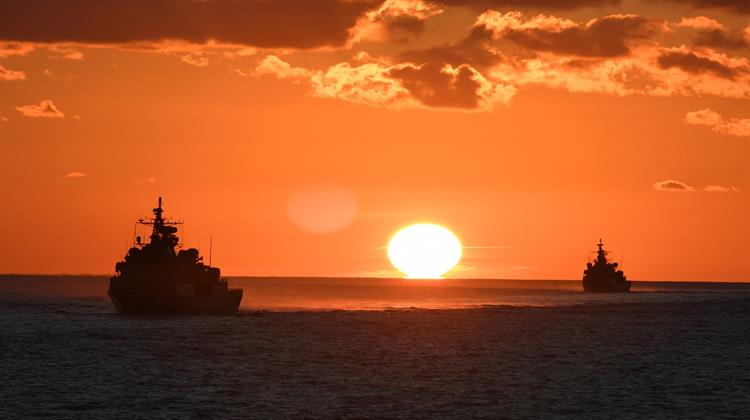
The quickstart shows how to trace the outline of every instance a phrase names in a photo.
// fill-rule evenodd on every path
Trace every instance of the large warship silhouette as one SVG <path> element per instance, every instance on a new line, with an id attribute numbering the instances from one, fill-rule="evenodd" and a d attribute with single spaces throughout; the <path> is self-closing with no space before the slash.
<path id="1" fill-rule="evenodd" d="M 219 268 L 204 264 L 197 249 L 175 250 L 178 245 L 177 227 L 181 222 L 163 218 L 162 200 L 159 196 L 158 207 L 153 209 L 154 218 L 139 219 L 136 223 L 153 227 L 148 243 L 142 243 L 140 235 L 136 239 L 136 243 L 128 252 L 123 261 L 115 263 L 116 275 L 111 278 L 108 293 L 119 313 L 126 314 L 165 314 L 178 315 L 201 314 L 236 314 L 243 295 L 242 289 L 230 289 L 226 280 L 221 278 Z"/>
<path id="2" fill-rule="evenodd" d="M 628 281 L 622 271 L 618 269 L 618 263 L 614 262 L 610 263 L 607 259 L 607 252 L 603 248 L 604 244 L 600 238 L 598 245 L 597 257 L 593 264 L 591 262 L 587 263 L 587 267 L 583 273 L 583 289 L 587 292 L 630 292 L 631 281 Z"/>

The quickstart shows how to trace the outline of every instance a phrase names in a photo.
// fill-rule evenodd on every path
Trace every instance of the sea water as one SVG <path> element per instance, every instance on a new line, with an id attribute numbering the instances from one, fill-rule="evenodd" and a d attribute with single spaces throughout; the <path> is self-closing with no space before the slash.
<path id="1" fill-rule="evenodd" d="M 106 277 L 34 276 L 0 276 L 0 417 L 137 418 L 447 417 L 523 418 L 747 418 L 750 408 L 750 284 L 636 282 L 630 294 L 583 294 L 578 281 L 438 280 L 295 278 L 230 278 L 231 286 L 245 289 L 240 315 L 228 317 L 130 317 L 117 315 L 106 294 Z"/>

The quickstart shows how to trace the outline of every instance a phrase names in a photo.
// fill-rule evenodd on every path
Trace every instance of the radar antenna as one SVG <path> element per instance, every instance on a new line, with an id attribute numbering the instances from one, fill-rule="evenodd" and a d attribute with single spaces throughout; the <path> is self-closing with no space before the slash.
<path id="1" fill-rule="evenodd" d="M 212 235 L 210 236 L 209 249 L 209 261 L 208 266 L 211 267 L 212 257 Z"/>

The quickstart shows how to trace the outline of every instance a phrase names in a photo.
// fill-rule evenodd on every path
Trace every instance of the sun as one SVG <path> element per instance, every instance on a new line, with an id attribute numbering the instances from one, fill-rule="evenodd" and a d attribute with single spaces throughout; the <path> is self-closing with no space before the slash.
<path id="1" fill-rule="evenodd" d="M 462 246 L 457 237 L 449 230 L 439 225 L 424 223 L 407 226 L 400 230 L 391 238 L 387 247 L 387 254 L 392 264 L 409 278 L 424 278 L 428 279 L 439 278 L 455 266 L 460 260 L 462 253 Z"/>

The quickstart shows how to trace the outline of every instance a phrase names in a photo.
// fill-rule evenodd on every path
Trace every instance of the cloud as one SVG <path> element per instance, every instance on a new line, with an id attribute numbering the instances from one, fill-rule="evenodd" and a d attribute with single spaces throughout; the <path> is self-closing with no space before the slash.
<path id="1" fill-rule="evenodd" d="M 718 133 L 723 134 L 741 137 L 746 137 L 750 136 L 750 119 L 732 119 L 724 121 L 720 124 L 711 128 Z"/>
<path id="2" fill-rule="evenodd" d="M 691 192 L 695 191 L 694 188 L 682 182 L 674 180 L 665 180 L 653 184 L 653 188 L 658 191 L 675 192 Z"/>
<path id="3" fill-rule="evenodd" d="M 418 50 L 407 50 L 396 57 L 400 60 L 420 64 L 450 64 L 455 67 L 466 63 L 479 70 L 486 79 L 511 85 L 519 88 L 529 85 L 539 85 L 564 89 L 574 92 L 594 92 L 621 96 L 637 94 L 656 96 L 694 96 L 711 95 L 736 98 L 750 98 L 750 76 L 746 70 L 748 66 L 746 57 L 734 58 L 707 48 L 694 51 L 686 47 L 664 48 L 654 40 L 645 39 L 630 40 L 621 44 L 627 47 L 627 54 L 604 57 L 580 55 L 585 53 L 573 47 L 548 48 L 553 41 L 534 51 L 520 52 L 505 48 L 509 41 L 505 37 L 511 30 L 521 34 L 527 32 L 542 39 L 554 39 L 567 31 L 589 29 L 610 20 L 615 27 L 629 20 L 637 27 L 645 22 L 657 32 L 666 31 L 663 22 L 645 20 L 631 15 L 593 19 L 584 25 L 571 20 L 543 15 L 525 17 L 518 12 L 503 13 L 488 11 L 479 16 L 469 35 L 459 42 Z M 594 42 L 583 48 L 593 48 Z M 622 41 L 628 37 L 618 37 Z"/>
<path id="4" fill-rule="evenodd" d="M 750 43 L 743 34 L 737 33 L 732 33 L 724 30 L 716 29 L 717 30 L 704 31 L 700 31 L 695 41 L 695 46 L 730 49 L 738 49 L 750 47 Z"/>
<path id="5" fill-rule="evenodd" d="M 225 58 L 232 59 L 243 58 L 255 56 L 258 52 L 258 50 L 254 48 L 242 48 L 235 51 L 226 51 L 222 54 Z"/>
<path id="6" fill-rule="evenodd" d="M 16 106 L 16 110 L 24 116 L 29 117 L 58 118 L 64 118 L 64 115 L 51 100 L 47 99 L 41 101 L 39 105 Z"/>
<path id="7" fill-rule="evenodd" d="M 13 56 L 17 55 L 22 56 L 26 55 L 31 52 L 35 49 L 33 45 L 29 43 L 9 42 L 0 42 L 0 58 L 4 58 L 9 56 Z"/>
<path id="8" fill-rule="evenodd" d="M 139 185 L 154 184 L 158 181 L 152 176 L 148 176 L 150 177 L 137 177 L 132 180 Z"/>
<path id="9" fill-rule="evenodd" d="M 688 112 L 685 117 L 685 121 L 689 124 L 696 125 L 701 125 L 714 126 L 722 122 L 722 118 L 720 114 L 708 108 L 698 111 Z"/>
<path id="10" fill-rule="evenodd" d="M 76 49 L 75 49 L 73 44 L 65 43 L 60 43 L 58 44 L 52 44 L 40 45 L 45 49 L 52 54 L 52 58 L 59 58 L 77 61 L 81 61 L 84 57 L 83 53 Z"/>
<path id="11" fill-rule="evenodd" d="M 688 73 L 698 74 L 703 73 L 711 73 L 722 78 L 733 79 L 741 73 L 747 75 L 749 67 L 747 59 L 733 59 L 719 53 L 707 54 L 705 52 L 689 51 L 683 49 L 665 49 L 657 59 L 658 64 L 663 68 L 678 68 Z"/>
<path id="12" fill-rule="evenodd" d="M 674 180 L 667 180 L 654 183 L 653 188 L 658 191 L 673 192 L 695 192 L 694 188 L 682 182 Z M 741 191 L 736 187 L 732 186 L 709 185 L 702 188 L 702 191 L 709 192 L 737 192 Z"/>
<path id="13" fill-rule="evenodd" d="M 429 18 L 443 12 L 443 9 L 432 3 L 422 0 L 386 0 L 377 8 L 369 11 L 358 19 L 354 27 L 350 29 L 350 44 L 365 41 L 391 41 L 404 42 L 417 37 L 423 33 L 425 21 Z"/>
<path id="14" fill-rule="evenodd" d="M 66 178 L 78 178 L 85 177 L 88 176 L 84 173 L 76 171 L 72 171 L 65 175 Z"/>
<path id="15" fill-rule="evenodd" d="M 0 81 L 12 81 L 25 80 L 26 76 L 24 72 L 20 71 L 10 70 L 0 65 Z"/>
<path id="16" fill-rule="evenodd" d="M 292 66 L 275 56 L 266 56 L 255 70 L 256 75 L 269 74 L 296 82 L 309 81 L 312 87 L 312 96 L 339 99 L 357 103 L 395 108 L 412 107 L 447 108 L 486 110 L 497 104 L 507 104 L 519 89 L 528 86 L 543 86 L 577 92 L 600 93 L 619 96 L 634 95 L 665 96 L 699 96 L 712 95 L 720 97 L 750 99 L 750 76 L 747 58 L 731 57 L 708 48 L 693 50 L 686 47 L 665 48 L 656 43 L 648 43 L 632 46 L 629 55 L 609 57 L 585 57 L 549 52 L 537 52 L 533 54 L 509 54 L 502 51 L 488 33 L 475 31 L 459 42 L 418 50 L 407 50 L 392 58 L 382 57 L 375 59 L 361 52 L 357 58 L 320 70 Z M 563 28 L 571 24 L 565 21 L 539 19 L 534 26 Z"/>
<path id="17" fill-rule="evenodd" d="M 305 80 L 309 82 L 313 96 L 321 98 L 333 98 L 366 105 L 399 108 L 429 107 L 438 108 L 456 108 L 470 110 L 488 110 L 498 103 L 508 103 L 517 91 L 512 85 L 490 81 L 474 68 L 467 64 L 456 66 L 435 64 L 393 63 L 383 60 L 377 60 L 365 55 L 359 55 L 354 62 L 342 62 L 323 70 L 313 70 L 292 66 L 275 56 L 266 56 L 254 71 L 256 75 L 273 75 L 281 79 Z"/>
<path id="18" fill-rule="evenodd" d="M 313 72 L 307 69 L 298 67 L 293 67 L 288 63 L 274 55 L 268 55 L 257 65 L 253 73 L 257 78 L 266 75 L 272 75 L 280 79 L 304 79 L 312 77 Z M 239 73 L 238 74 L 243 75 L 243 73 Z"/>
<path id="19" fill-rule="evenodd" d="M 511 83 L 518 87 L 533 85 L 564 89 L 573 92 L 600 93 L 619 96 L 634 95 L 665 96 L 695 96 L 714 95 L 714 96 L 746 99 L 750 98 L 750 77 L 747 73 L 738 72 L 736 77 L 730 79 L 718 76 L 712 72 L 687 72 L 679 67 L 663 68 L 656 60 L 666 51 L 658 46 L 645 46 L 636 50 L 629 56 L 604 59 L 588 59 L 550 55 L 539 55 L 535 57 L 506 57 L 486 72 L 490 78 Z"/>
<path id="20" fill-rule="evenodd" d="M 335 98 L 355 103 L 376 106 L 383 106 L 397 108 L 417 106 L 418 102 L 412 97 L 407 89 L 397 80 L 388 73 L 392 70 L 409 65 L 393 65 L 376 61 L 359 64 L 345 62 L 334 65 L 325 70 L 315 73 L 310 79 L 314 96 L 325 98 Z"/>
<path id="21" fill-rule="evenodd" d="M 709 186 L 704 187 L 702 191 L 711 192 L 737 192 L 741 191 L 737 188 L 738 187 L 732 186 L 707 185 Z"/>
<path id="22" fill-rule="evenodd" d="M 61 50 L 60 53 L 61 53 L 61 57 L 65 59 L 77 61 L 83 60 L 84 56 L 83 53 L 77 50 Z"/>
<path id="23" fill-rule="evenodd" d="M 678 3 L 681 5 L 687 4 L 697 8 L 716 9 L 742 13 L 750 13 L 750 3 L 746 0 L 669 0 Z"/>
<path id="24" fill-rule="evenodd" d="M 75 50 L 67 53 L 62 57 L 68 59 L 73 60 L 83 60 L 83 53 L 79 51 Z"/>
<path id="25" fill-rule="evenodd" d="M 510 6 L 515 7 L 544 8 L 557 9 L 570 9 L 592 7 L 600 7 L 610 5 L 616 5 L 621 3 L 621 0 L 436 0 L 437 3 L 449 6 L 466 6 L 481 10 L 485 10 L 489 8 L 506 8 Z"/>
<path id="26" fill-rule="evenodd" d="M 360 63 L 342 62 L 323 70 L 316 70 L 293 66 L 276 56 L 272 55 L 266 56 L 255 69 L 253 73 L 256 77 L 269 75 L 282 79 L 291 79 L 295 81 L 307 81 L 310 85 L 313 96 L 323 98 L 333 98 L 360 104 L 376 106 L 403 107 L 408 102 L 414 102 L 405 88 L 393 78 L 388 76 L 388 72 L 392 67 L 387 64 L 374 61 L 366 54 L 357 58 L 369 60 L 371 62 Z"/>
<path id="27" fill-rule="evenodd" d="M 508 103 L 516 93 L 516 89 L 511 85 L 493 83 L 468 64 L 463 64 L 455 67 L 448 64 L 440 65 L 432 62 L 418 66 L 405 66 L 393 69 L 387 74 L 400 82 L 414 98 L 424 105 L 432 107 L 437 107 L 491 110 L 496 103 Z"/>
<path id="28" fill-rule="evenodd" d="M 6 117 L 0 117 L 0 121 L 4 122 L 8 122 L 10 120 Z"/>
<path id="29" fill-rule="evenodd" d="M 181 61 L 196 67 L 207 67 L 210 63 L 209 59 L 200 52 L 194 52 L 182 56 Z"/>
<path id="30" fill-rule="evenodd" d="M 68 43 L 42 44 L 35 44 L 28 42 L 4 42 L 0 37 L 0 58 L 4 58 L 12 56 L 25 56 L 34 51 L 41 49 L 48 51 L 53 58 L 59 58 L 78 61 L 83 60 L 84 56 L 82 52 L 74 48 L 74 44 Z"/>
<path id="31" fill-rule="evenodd" d="M 703 16 L 698 16 L 690 18 L 683 18 L 674 26 L 680 27 L 698 29 L 719 30 L 723 30 L 724 26 L 716 20 Z"/>
<path id="32" fill-rule="evenodd" d="M 746 119 L 740 119 L 736 118 L 726 119 L 716 112 L 708 108 L 705 109 L 686 113 L 685 122 L 692 125 L 702 125 L 709 126 L 715 132 L 728 135 L 743 137 L 750 136 L 750 118 Z"/>
<path id="33" fill-rule="evenodd" d="M 474 32 L 468 37 L 458 42 L 449 44 L 440 45 L 422 49 L 413 49 L 404 51 L 397 56 L 398 61 L 402 61 L 422 64 L 423 63 L 450 64 L 456 66 L 464 64 L 468 64 L 477 69 L 483 70 L 498 63 L 503 59 L 503 55 L 491 45 L 489 45 L 489 40 L 483 32 Z"/>
<path id="34" fill-rule="evenodd" d="M 730 31 L 725 28 L 723 24 L 713 19 L 701 16 L 690 18 L 684 18 L 674 26 L 680 28 L 686 28 L 699 30 L 694 42 L 695 46 L 704 47 L 730 49 L 736 49 L 747 48 L 750 44 L 750 38 L 743 34 L 737 31 Z"/>
<path id="35" fill-rule="evenodd" d="M 691 47 L 663 47 L 660 36 L 670 30 L 665 22 L 634 15 L 608 15 L 584 22 L 548 15 L 525 15 L 517 11 L 502 13 L 490 10 L 480 14 L 463 39 L 456 42 L 422 48 L 398 49 L 395 55 L 373 57 L 362 50 L 351 59 L 318 68 L 292 65 L 279 56 L 290 50 L 265 55 L 257 61 L 253 70 L 231 69 L 239 75 L 260 77 L 268 75 L 296 83 L 309 83 L 311 97 L 334 98 L 355 103 L 394 108 L 415 107 L 487 110 L 498 104 L 507 104 L 520 89 L 529 86 L 543 86 L 577 92 L 603 93 L 612 95 L 689 96 L 711 95 L 728 98 L 750 99 L 750 66 L 747 58 L 727 55 L 709 46 Z M 371 8 L 361 16 L 358 24 L 374 25 L 381 35 L 375 36 L 358 26 L 350 32 L 351 42 L 379 40 L 390 41 L 386 22 L 390 16 L 406 15 L 424 20 L 442 11 L 425 1 L 410 2 L 391 0 Z M 221 44 L 194 45 L 183 42 L 161 41 L 159 44 L 130 44 L 148 50 L 203 56 L 205 47 L 222 48 Z M 721 24 L 708 17 L 684 18 L 673 26 L 695 29 L 718 28 Z M 225 51 L 224 55 L 234 57 L 233 53 Z"/>
<path id="36" fill-rule="evenodd" d="M 111 0 L 104 2 L 84 0 L 26 0 L 0 2 L 0 39 L 40 43 L 121 44 L 167 40 L 178 40 L 190 43 L 201 44 L 212 40 L 223 43 L 270 48 L 310 48 L 344 45 L 349 37 L 349 30 L 364 12 L 374 8 L 380 3 L 373 0 L 308 0 L 301 2 L 294 0 L 253 1 L 231 0 L 208 0 L 194 1 L 172 0 Z"/>
<path id="37" fill-rule="evenodd" d="M 650 40 L 667 29 L 664 22 L 645 18 L 637 15 L 616 14 L 593 19 L 584 24 L 567 19 L 542 14 L 526 18 L 522 13 L 515 11 L 505 13 L 489 10 L 478 17 L 474 27 L 488 32 L 495 39 L 507 40 L 529 50 L 550 52 L 558 54 L 591 57 L 612 57 L 630 54 L 630 44 L 639 41 Z"/>

